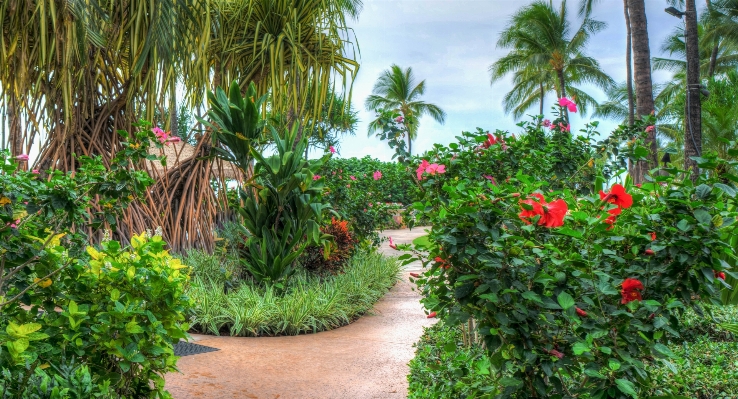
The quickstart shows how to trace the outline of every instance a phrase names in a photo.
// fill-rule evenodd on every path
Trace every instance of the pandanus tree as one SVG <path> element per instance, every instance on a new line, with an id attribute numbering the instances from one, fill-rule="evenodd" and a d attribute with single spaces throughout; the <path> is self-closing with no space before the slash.
<path id="1" fill-rule="evenodd" d="M 582 112 L 586 112 L 588 108 L 597 104 L 593 97 L 580 88 L 580 84 L 590 84 L 606 90 L 614 81 L 603 71 L 595 59 L 586 55 L 585 50 L 592 36 L 606 27 L 605 23 L 586 17 L 574 32 L 569 19 L 565 0 L 557 10 L 550 2 L 537 1 L 518 10 L 501 33 L 497 43 L 498 48 L 509 49 L 509 53 L 490 66 L 491 81 L 493 84 L 512 72 L 515 86 L 505 97 L 505 110 L 519 116 L 536 102 L 543 104 L 545 95 L 552 92 L 557 97 L 574 97 Z M 513 106 L 516 99 L 521 101 L 518 106 Z"/>
<path id="2" fill-rule="evenodd" d="M 405 69 L 393 64 L 390 69 L 382 72 L 373 89 L 373 94 L 366 99 L 365 105 L 367 110 L 376 112 L 385 111 L 390 111 L 400 114 L 404 119 L 408 133 L 408 153 L 412 153 L 412 141 L 417 138 L 420 118 L 425 115 L 429 115 L 439 123 L 445 123 L 446 113 L 438 106 L 419 99 L 425 92 L 425 79 L 417 83 L 411 67 Z M 372 136 L 382 129 L 380 122 L 381 116 L 368 124 L 368 135 Z"/>

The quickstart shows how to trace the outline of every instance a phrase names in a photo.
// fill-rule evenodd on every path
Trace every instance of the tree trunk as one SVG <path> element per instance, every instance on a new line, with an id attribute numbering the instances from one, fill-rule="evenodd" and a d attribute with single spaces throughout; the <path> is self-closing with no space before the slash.
<path id="1" fill-rule="evenodd" d="M 628 5 L 628 0 L 623 0 L 624 4 L 624 12 L 626 24 L 626 81 L 628 104 L 628 126 L 633 126 L 634 122 L 634 110 L 633 87 L 632 64 L 632 38 Z"/>
<path id="2" fill-rule="evenodd" d="M 412 153 L 412 140 L 408 131 L 408 154 L 411 155 Z"/>
<path id="3" fill-rule="evenodd" d="M 650 58 L 650 51 L 644 0 L 628 0 L 628 7 L 632 39 L 634 79 L 636 87 L 636 110 L 638 118 L 654 113 L 654 106 Z M 650 153 L 647 161 L 637 161 L 632 179 L 635 184 L 643 183 L 647 172 L 658 165 L 658 150 L 656 142 L 656 130 L 648 133 L 646 144 Z"/>
<path id="4" fill-rule="evenodd" d="M 558 69 L 557 72 L 560 88 L 560 98 L 562 98 L 566 97 L 565 80 L 565 78 L 563 69 Z M 569 123 L 569 118 L 568 109 L 564 106 L 563 110 L 567 123 Z"/>
<path id="5" fill-rule="evenodd" d="M 9 97 L 8 108 L 7 106 L 9 132 L 8 137 L 9 147 L 11 151 L 11 156 L 15 157 L 24 153 L 23 149 L 22 130 L 20 118 L 20 110 L 19 101 L 11 94 Z M 28 170 L 28 161 L 19 161 L 19 170 Z"/>
<path id="6" fill-rule="evenodd" d="M 540 85 L 539 83 L 540 91 L 540 110 L 539 115 L 543 115 L 544 113 L 544 101 L 545 93 L 544 88 L 542 82 Z"/>
<path id="7" fill-rule="evenodd" d="M 697 24 L 697 13 L 695 5 L 695 0 L 686 0 L 685 17 L 685 33 L 687 68 L 687 100 L 685 111 L 684 168 L 687 170 L 692 170 L 691 177 L 692 181 L 696 182 L 699 176 L 699 169 L 696 162 L 690 158 L 700 156 L 702 152 L 701 119 L 700 78 L 699 54 Z"/>

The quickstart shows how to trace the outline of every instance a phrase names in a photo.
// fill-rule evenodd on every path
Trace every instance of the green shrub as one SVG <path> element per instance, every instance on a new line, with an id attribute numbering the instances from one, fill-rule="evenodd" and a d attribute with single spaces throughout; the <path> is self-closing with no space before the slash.
<path id="1" fill-rule="evenodd" d="M 411 178 L 411 172 L 406 165 L 395 162 L 384 162 L 368 157 L 351 159 L 331 158 L 318 173 L 323 177 L 327 190 L 325 198 L 342 217 L 350 222 L 353 233 L 359 241 L 368 240 L 378 244 L 379 238 L 375 231 L 400 227 L 393 217 L 414 201 L 420 190 Z"/>
<path id="2" fill-rule="evenodd" d="M 416 346 L 415 357 L 410 363 L 408 399 L 446 399 L 471 398 L 482 399 L 494 397 L 493 393 L 499 386 L 491 371 L 485 352 L 480 346 L 467 347 L 462 342 L 462 335 L 459 327 L 450 327 L 441 321 L 434 326 L 427 328 Z M 691 399 L 725 399 L 738 397 L 738 386 L 734 383 L 738 375 L 738 341 L 715 342 L 709 335 L 702 335 L 688 341 L 672 342 L 668 348 L 676 354 L 672 362 L 674 369 L 658 362 L 648 362 L 646 366 L 656 382 L 655 387 L 644 399 L 656 394 L 663 399 L 671 398 L 665 395 L 682 395 Z M 732 306 L 712 309 L 717 313 L 728 316 L 720 320 L 735 318 L 738 308 Z M 707 319 L 690 315 L 684 315 L 684 325 L 690 325 L 690 320 L 705 324 Z M 712 322 L 712 329 L 719 329 L 716 323 Z"/>
<path id="3" fill-rule="evenodd" d="M 304 254 L 300 259 L 300 263 L 306 270 L 320 274 L 332 273 L 333 274 L 340 272 L 343 268 L 348 260 L 354 252 L 356 241 L 350 231 L 346 220 L 340 221 L 332 218 L 331 223 L 325 226 L 321 227 L 321 233 L 332 236 L 332 241 L 328 242 L 328 245 L 323 247 L 313 246 L 307 248 Z M 328 251 L 328 256 L 326 256 L 326 251 Z"/>
<path id="4" fill-rule="evenodd" d="M 491 397 L 488 392 L 493 382 L 490 376 L 490 364 L 483 349 L 479 346 L 464 346 L 459 328 L 446 325 L 441 321 L 430 327 L 424 328 L 424 333 L 419 342 L 415 344 L 416 354 L 409 364 L 410 372 L 407 378 L 409 383 L 408 399 L 451 398 L 480 398 Z"/>
<path id="5" fill-rule="evenodd" d="M 418 281 L 424 295 L 423 304 L 453 325 L 474 317 L 500 381 L 495 398 L 560 397 L 590 395 L 593 399 L 628 398 L 650 390 L 656 383 L 645 364 L 654 360 L 667 364 L 674 354 L 665 345 L 670 337 L 678 337 L 683 328 L 678 316 L 689 308 L 698 309 L 706 303 L 719 303 L 719 292 L 727 285 L 719 276 L 732 274 L 724 259 L 735 258 L 734 250 L 726 241 L 736 233 L 736 187 L 735 164 L 706 153 L 698 163 L 704 172 L 696 184 L 675 168 L 652 174 L 644 185 L 635 186 L 628 180 L 605 189 L 604 183 L 621 162 L 614 153 L 639 158 L 645 150 L 638 143 L 652 119 L 646 118 L 631 129 L 622 126 L 612 137 L 596 143 L 592 124 L 577 138 L 564 127 L 567 118 L 561 112 L 549 133 L 537 122 L 522 125 L 527 130 L 520 137 L 466 134 L 448 146 L 436 145 L 416 169 L 425 192 L 424 200 L 413 205 L 432 219 L 434 225 L 425 243 L 419 242 L 417 258 L 430 267 Z M 730 150 L 738 153 L 734 142 Z"/>
<path id="6" fill-rule="evenodd" d="M 290 281 L 282 296 L 272 287 L 264 287 L 244 281 L 241 286 L 227 293 L 222 285 L 214 284 L 201 280 L 194 280 L 187 292 L 194 302 L 192 325 L 195 330 L 212 334 L 229 334 L 235 336 L 290 335 L 328 330 L 345 325 L 370 310 L 373 306 L 397 280 L 400 267 L 395 259 L 384 257 L 375 252 L 357 252 L 348 262 L 341 274 L 322 278 L 300 270 Z"/>

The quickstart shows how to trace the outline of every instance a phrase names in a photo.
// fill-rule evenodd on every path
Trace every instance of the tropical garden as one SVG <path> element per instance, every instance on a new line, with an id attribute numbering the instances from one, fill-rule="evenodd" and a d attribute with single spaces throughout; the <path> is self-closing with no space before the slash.
<path id="1" fill-rule="evenodd" d="M 0 398 L 169 398 L 164 375 L 178 370 L 175 345 L 195 334 L 249 337 L 311 334 L 346 326 L 366 314 L 399 280 L 410 279 L 429 318 L 439 320 L 415 343 L 415 358 L 409 363 L 408 398 L 725 398 L 738 396 L 738 287 L 738 253 L 738 2 L 734 0 L 666 1 L 667 12 L 686 21 L 660 44 L 661 57 L 651 56 L 644 0 L 624 0 L 626 82 L 614 81 L 587 49 L 607 24 L 594 18 L 600 1 L 530 1 L 512 13 L 495 44 L 507 54 L 489 63 L 489 83 L 513 82 L 499 105 L 517 121 L 517 131 L 476 128 L 422 152 L 412 149 L 429 118 L 442 125 L 449 116 L 442 106 L 426 101 L 426 83 L 410 66 L 388 65 L 365 99 L 351 98 L 360 65 L 359 41 L 350 25 L 362 14 L 361 0 L 124 0 L 7 0 L 0 2 L 0 124 L 3 145 L 0 178 Z M 358 103 L 373 115 L 365 132 L 383 143 L 393 160 L 338 157 L 359 129 Z M 382 230 L 427 226 L 427 233 L 409 244 L 388 243 L 396 256 L 382 255 Z M 613 131 L 600 131 L 598 117 L 619 123 Z M 653 82 L 653 70 L 669 71 L 670 82 Z M 592 121 L 573 127 L 574 114 L 591 115 Z M 406 274 L 404 265 L 422 263 L 422 272 Z"/>

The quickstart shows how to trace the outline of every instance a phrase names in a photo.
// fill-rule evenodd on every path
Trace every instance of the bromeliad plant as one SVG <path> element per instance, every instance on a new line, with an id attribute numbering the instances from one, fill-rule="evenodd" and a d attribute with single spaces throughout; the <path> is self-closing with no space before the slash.
<path id="1" fill-rule="evenodd" d="M 701 159 L 701 167 L 710 170 L 697 187 L 679 171 L 671 168 L 640 187 L 616 184 L 609 188 L 602 188 L 606 160 L 601 154 L 640 152 L 636 142 L 613 148 L 614 141 L 594 143 L 587 149 L 588 138 L 561 137 L 562 129 L 556 126 L 551 134 L 526 135 L 518 139 L 481 135 L 465 135 L 461 142 L 439 147 L 427 159 L 444 168 L 444 173 L 428 174 L 428 166 L 419 168 L 419 177 L 426 192 L 425 200 L 415 204 L 415 209 L 428 215 L 434 226 L 427 238 L 416 245 L 429 255 L 418 255 L 430 268 L 416 280 L 425 297 L 423 303 L 429 310 L 453 324 L 474 318 L 495 372 L 487 390 L 490 398 L 635 398 L 659 384 L 650 378 L 647 364 L 659 361 L 670 367 L 671 352 L 663 343 L 666 338 L 679 336 L 679 314 L 689 307 L 700 309 L 702 301 L 716 302 L 725 274 L 733 275 L 725 258 L 735 259 L 734 249 L 725 243 L 735 232 L 736 205 L 735 166 L 713 159 Z M 558 175 L 556 167 L 568 164 L 569 176 Z M 560 151 L 539 151 L 553 144 L 561 145 Z M 523 158 L 536 153 L 536 161 Z"/>

